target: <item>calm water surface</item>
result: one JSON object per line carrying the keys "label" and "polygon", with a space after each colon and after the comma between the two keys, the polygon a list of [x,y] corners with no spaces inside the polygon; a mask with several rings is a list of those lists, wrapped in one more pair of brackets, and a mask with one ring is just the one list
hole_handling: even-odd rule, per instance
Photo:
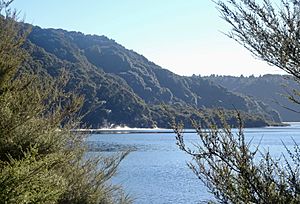
{"label": "calm water surface", "polygon": [[[187,167],[186,162],[191,161],[191,158],[183,152],[179,150],[176,144],[174,133],[170,133],[152,134],[146,131],[146,133],[140,134],[96,134],[92,135],[88,138],[88,142],[96,151],[90,154],[95,155],[100,154],[97,151],[111,152],[116,152],[130,148],[135,150],[126,157],[120,166],[118,174],[113,180],[113,183],[120,184],[124,186],[127,193],[131,195],[135,199],[135,203],[138,204],[191,203],[199,203],[208,199],[212,198],[203,185]],[[293,147],[293,139],[300,144],[300,123],[291,123],[291,126],[285,127],[273,127],[245,129],[245,134],[247,139],[253,139],[253,146],[258,145],[261,139],[261,148],[269,149],[273,156],[280,156],[281,152],[285,152],[282,141],[289,147]],[[195,133],[185,133],[185,137],[188,144],[197,143],[197,137]]]}

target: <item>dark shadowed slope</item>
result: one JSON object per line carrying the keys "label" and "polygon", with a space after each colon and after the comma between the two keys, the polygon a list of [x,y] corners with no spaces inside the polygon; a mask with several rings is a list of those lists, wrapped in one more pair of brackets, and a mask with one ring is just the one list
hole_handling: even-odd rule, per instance
{"label": "dark shadowed slope", "polygon": [[[162,68],[133,51],[127,49],[104,36],[86,35],[79,32],[70,32],[59,29],[42,29],[34,26],[27,42],[26,47],[32,58],[26,62],[28,67],[43,74],[57,77],[65,69],[70,79],[67,88],[84,95],[86,99],[83,112],[92,109],[83,120],[92,127],[98,127],[111,124],[126,125],[133,127],[150,127],[154,126],[167,127],[174,117],[188,125],[190,117],[199,119],[203,116],[203,112],[215,112],[216,107],[230,110],[237,109],[245,112],[250,121],[251,116],[254,121],[260,121],[259,126],[265,125],[271,122],[280,122],[279,115],[273,110],[262,103],[251,98],[238,95],[231,92],[206,80],[193,77],[180,76]],[[167,111],[172,109],[172,115]]]}
{"label": "dark shadowed slope", "polygon": [[291,102],[286,96],[288,92],[292,92],[292,89],[300,89],[297,83],[287,75],[265,75],[258,77],[243,77],[221,76],[216,76],[204,77],[217,84],[221,85],[224,87],[234,92],[255,97],[256,99],[260,100],[269,105],[280,113],[283,121],[300,121],[300,114],[289,110],[283,107],[287,107],[299,111],[299,106]]}

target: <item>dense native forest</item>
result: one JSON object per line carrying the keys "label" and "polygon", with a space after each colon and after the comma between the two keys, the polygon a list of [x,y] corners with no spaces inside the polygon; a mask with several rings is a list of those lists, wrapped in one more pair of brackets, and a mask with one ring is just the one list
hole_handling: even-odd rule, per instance
{"label": "dense native forest", "polygon": [[[49,75],[53,77],[59,77],[62,72],[67,74],[69,80],[66,87],[66,91],[72,91],[83,95],[85,99],[83,107],[81,111],[84,115],[83,121],[86,126],[94,128],[116,125],[125,125],[131,127],[156,127],[169,128],[173,120],[181,122],[187,127],[191,127],[191,118],[199,122],[201,119],[215,117],[221,108],[234,126],[235,110],[241,111],[247,127],[272,125],[280,123],[281,119],[278,112],[260,99],[231,92],[225,88],[203,78],[193,76],[189,77],[177,75],[151,62],[141,55],[126,48],[105,36],[85,35],[79,32],[70,32],[60,29],[44,29],[33,26],[24,46],[30,57],[24,63],[25,69],[41,75]],[[23,27],[31,26],[27,24]]]}
{"label": "dense native forest", "polygon": [[297,110],[298,108],[297,104],[291,102],[290,93],[292,93],[298,88],[298,84],[291,76],[287,75],[273,75],[270,74],[257,77],[252,76],[248,77],[240,76],[241,77],[225,76],[220,76],[212,75],[204,78],[209,80],[228,89],[228,90],[239,94],[251,96],[255,98],[256,100],[260,100],[269,105],[274,109],[278,111],[283,121],[299,121],[300,119],[299,114]]}

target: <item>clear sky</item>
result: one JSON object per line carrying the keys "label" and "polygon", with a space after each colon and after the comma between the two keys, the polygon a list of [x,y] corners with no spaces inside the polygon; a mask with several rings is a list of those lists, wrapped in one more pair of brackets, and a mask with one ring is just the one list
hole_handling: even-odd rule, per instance
{"label": "clear sky", "polygon": [[207,75],[213,74],[226,75],[243,75],[247,76],[252,74],[257,75],[269,73],[284,73],[278,69],[254,58],[248,51],[234,41],[225,36],[221,31],[225,32],[230,29],[225,22],[219,17],[219,13],[211,0],[85,0],[15,0],[12,5],[21,12],[21,16],[25,16],[26,22],[45,28],[62,28],[71,31],[80,31],[86,34],[91,34],[104,35],[115,40],[129,49],[131,49],[143,55],[155,63],[180,75],[190,75],[194,74]]}

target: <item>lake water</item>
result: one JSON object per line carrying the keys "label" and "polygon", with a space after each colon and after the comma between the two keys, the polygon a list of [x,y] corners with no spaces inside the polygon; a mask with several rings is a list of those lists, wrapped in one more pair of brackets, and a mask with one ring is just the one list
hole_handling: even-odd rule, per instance
{"label": "lake water", "polygon": [[[111,182],[123,185],[126,191],[131,197],[135,198],[135,204],[141,204],[194,203],[199,203],[208,199],[212,198],[200,181],[196,177],[187,166],[186,162],[191,161],[190,157],[177,148],[175,138],[175,134],[171,132],[167,133],[153,134],[149,132],[145,131],[145,133],[127,134],[94,134],[89,137],[88,142],[95,150],[107,152],[117,152],[128,148],[135,149],[123,161],[119,168],[118,174]],[[245,129],[246,138],[253,139],[253,146],[257,145],[261,140],[261,148],[269,149],[273,156],[280,156],[281,152],[285,152],[282,141],[289,147],[293,148],[293,139],[300,144],[300,123],[291,123],[291,126],[285,127],[273,127]],[[188,143],[197,143],[197,138],[195,133],[185,133],[185,138]],[[96,152],[90,153],[94,155],[100,154]]]}

